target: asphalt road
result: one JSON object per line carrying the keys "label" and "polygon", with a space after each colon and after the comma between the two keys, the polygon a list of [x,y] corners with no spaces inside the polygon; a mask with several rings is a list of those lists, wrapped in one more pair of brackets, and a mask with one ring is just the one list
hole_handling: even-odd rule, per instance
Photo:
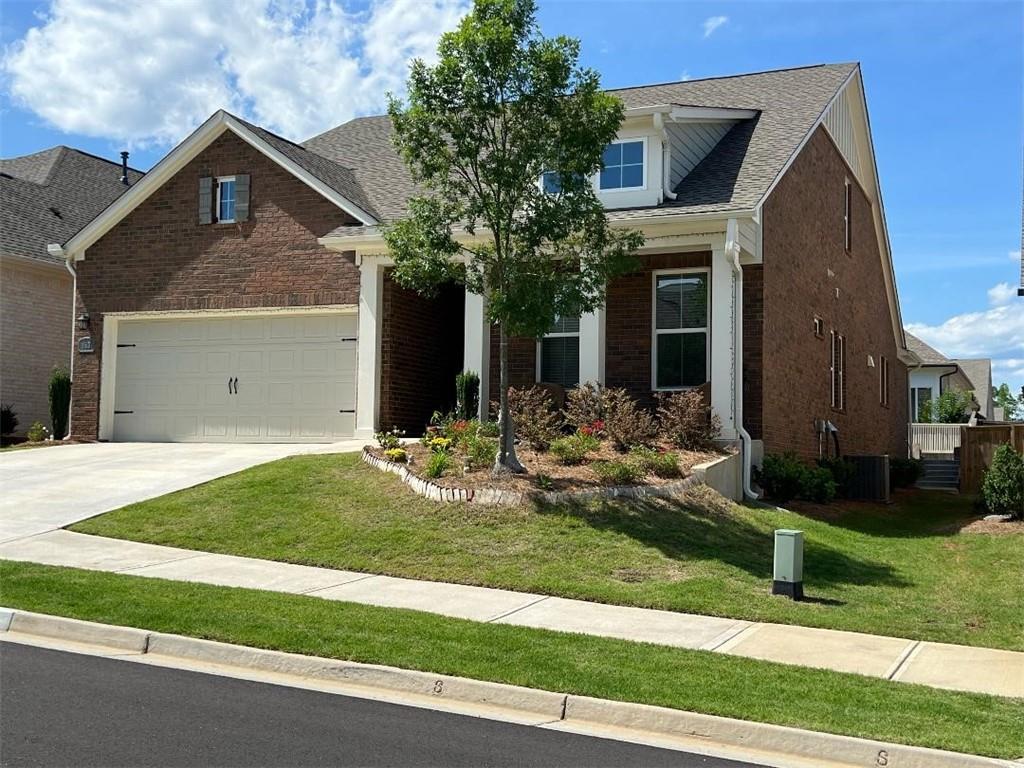
{"label": "asphalt road", "polygon": [[749,764],[429,710],[0,642],[0,766],[450,766],[660,766],[724,768]]}

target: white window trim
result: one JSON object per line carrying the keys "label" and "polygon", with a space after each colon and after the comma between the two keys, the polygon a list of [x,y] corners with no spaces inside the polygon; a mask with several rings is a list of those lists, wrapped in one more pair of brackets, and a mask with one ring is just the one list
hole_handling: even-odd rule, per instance
{"label": "white window trim", "polygon": [[[830,396],[831,408],[838,411],[845,411],[845,347],[846,339],[833,328],[830,332],[831,343],[830,348]],[[840,364],[837,372],[836,363],[838,358]],[[836,353],[838,348],[839,355],[837,359]],[[838,377],[838,392],[836,386]]]}
{"label": "white window trim", "polygon": [[[579,325],[576,332],[555,332],[547,333],[536,341],[535,372],[535,383],[544,383],[542,377],[542,348],[543,340],[549,338],[565,338],[572,337],[580,339]],[[579,379],[579,370],[577,377]]]}
{"label": "white window trim", "polygon": [[[695,268],[671,268],[652,270],[651,295],[651,389],[655,392],[664,391],[668,392],[677,391],[685,391],[699,388],[708,382],[697,385],[674,387],[658,387],[657,382],[657,338],[658,334],[702,333],[706,334],[706,376],[710,379],[711,363],[711,331],[710,327],[711,313],[711,279],[710,268],[704,267]],[[681,275],[683,274],[705,274],[708,291],[707,295],[706,324],[703,328],[673,329],[657,329],[657,306],[656,299],[657,281],[659,275]]]}
{"label": "white window trim", "polygon": [[879,394],[880,400],[880,406],[889,407],[889,378],[888,359],[884,356],[880,356],[880,362],[879,366],[880,372],[880,379],[879,384],[880,390]]}
{"label": "white window trim", "polygon": [[643,146],[643,162],[642,166],[643,172],[642,186],[622,187],[607,189],[602,189],[600,185],[600,170],[593,176],[593,184],[596,192],[600,195],[635,192],[639,190],[646,190],[648,185],[648,169],[650,164],[648,154],[648,142],[646,136],[639,136],[635,137],[627,137],[616,139],[610,142],[609,145],[629,143],[641,142]]}
{"label": "white window trim", "polygon": [[[236,223],[236,218],[226,219],[220,219],[219,215],[221,208],[221,182],[236,182],[236,176],[230,176],[216,177],[216,205],[217,219],[216,223]],[[235,204],[237,207],[237,183],[236,186],[236,193]]]}
{"label": "white window trim", "polygon": [[844,246],[847,253],[851,252],[852,240],[851,224],[852,200],[852,186],[849,177],[845,178],[844,191],[845,196],[844,201]]}

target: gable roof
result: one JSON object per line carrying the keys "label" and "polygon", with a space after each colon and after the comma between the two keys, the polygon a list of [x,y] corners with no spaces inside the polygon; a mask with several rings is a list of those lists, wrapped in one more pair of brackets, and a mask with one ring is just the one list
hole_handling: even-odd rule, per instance
{"label": "gable roof", "polygon": [[954,360],[971,385],[981,413],[985,416],[989,414],[992,391],[991,360],[982,358],[976,359],[958,359]]}
{"label": "gable roof", "polygon": [[[834,97],[857,70],[856,63],[818,66],[610,90],[623,101],[627,110],[662,104],[755,111],[757,116],[739,120],[706,157],[676,186],[677,199],[654,207],[608,210],[609,219],[644,217],[672,214],[748,211],[758,205],[825,112]],[[408,199],[419,191],[392,143],[392,125],[387,115],[355,119],[303,142],[302,147],[349,166],[383,220],[399,218],[406,213]],[[345,227],[335,233],[344,235]]]}
{"label": "gable roof", "polygon": [[904,334],[907,342],[907,348],[921,360],[922,365],[940,365],[953,366],[957,365],[956,361],[951,360],[916,336],[912,334],[908,331],[904,330]]}
{"label": "gable roof", "polygon": [[368,210],[368,201],[350,169],[329,159],[315,154],[292,142],[219,109],[190,135],[163,158],[136,184],[124,195],[111,203],[68,240],[54,242],[53,253],[62,255],[73,254],[76,259],[82,259],[86,249],[163,185],[170,178],[226,131],[232,132],[343,210],[365,224],[377,224],[377,217]]}
{"label": "gable roof", "polygon": [[[46,248],[49,243],[66,240],[90,221],[101,211],[130,188],[121,182],[122,169],[120,164],[65,146],[57,146],[30,155],[0,160],[0,253],[48,263],[62,263],[61,259],[51,255]],[[128,172],[129,184],[133,184],[145,175],[131,167]]]}

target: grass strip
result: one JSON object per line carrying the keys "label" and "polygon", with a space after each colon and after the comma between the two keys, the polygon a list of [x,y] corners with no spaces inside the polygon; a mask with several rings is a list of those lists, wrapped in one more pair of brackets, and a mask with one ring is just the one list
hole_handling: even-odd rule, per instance
{"label": "grass strip", "polygon": [[318,598],[155,579],[0,560],[0,604],[12,608],[297,653],[387,665],[609,699],[634,702],[827,732],[1005,758],[1024,756],[1024,700],[938,690],[848,674],[611,639],[447,618],[420,612],[329,601]]}

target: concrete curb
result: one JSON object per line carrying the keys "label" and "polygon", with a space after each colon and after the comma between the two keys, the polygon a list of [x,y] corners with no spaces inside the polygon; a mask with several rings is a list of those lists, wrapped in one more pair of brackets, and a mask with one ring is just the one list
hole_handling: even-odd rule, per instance
{"label": "concrete curb", "polygon": [[703,746],[762,753],[785,765],[796,759],[801,762],[827,759],[830,765],[867,766],[897,765],[901,768],[1010,768],[1021,763],[939,750],[888,743],[632,703],[612,701],[411,670],[253,648],[169,634],[0,608],[0,633],[30,635],[126,651],[164,659],[177,659],[375,689],[463,704],[481,705],[535,715],[548,724],[609,726],[651,736],[688,740]]}

